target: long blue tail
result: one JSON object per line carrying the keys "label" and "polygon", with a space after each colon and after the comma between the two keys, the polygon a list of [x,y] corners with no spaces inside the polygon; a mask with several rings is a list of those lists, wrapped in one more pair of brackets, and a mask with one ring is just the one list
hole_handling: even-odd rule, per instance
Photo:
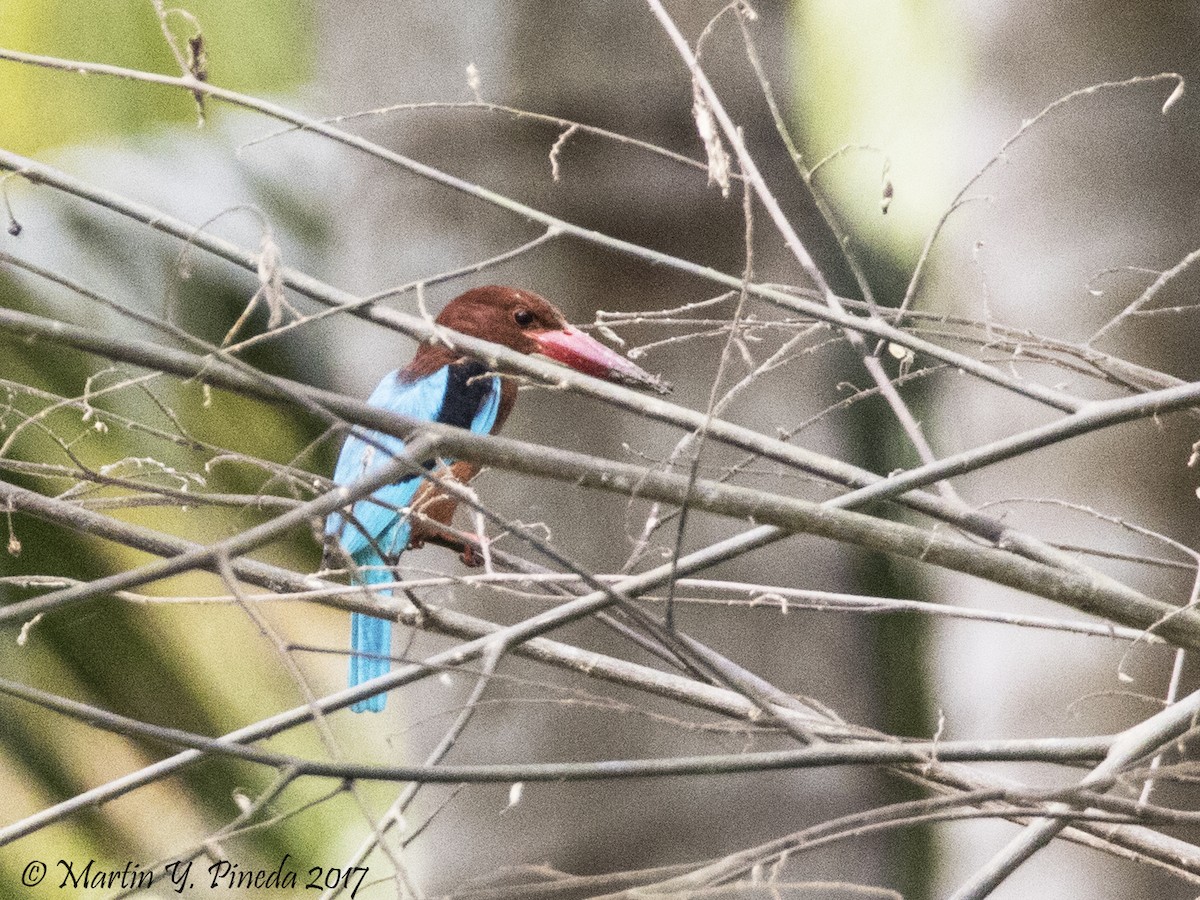
{"label": "long blue tail", "polygon": [[[351,613],[351,649],[368,655],[351,655],[348,683],[352,687],[387,673],[390,669],[392,622],[359,613]],[[385,708],[386,694],[381,693],[351,705],[353,712],[380,712]],[[378,568],[367,569],[364,580],[368,584],[392,582],[392,575],[379,561]],[[391,597],[391,590],[377,592],[379,597]]]}

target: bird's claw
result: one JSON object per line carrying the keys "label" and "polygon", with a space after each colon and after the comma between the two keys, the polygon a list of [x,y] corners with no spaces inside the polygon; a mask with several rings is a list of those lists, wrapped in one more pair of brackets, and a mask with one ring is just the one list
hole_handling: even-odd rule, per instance
{"label": "bird's claw", "polygon": [[464,565],[471,568],[476,568],[482,566],[484,562],[483,556],[478,549],[471,545],[464,545],[461,555],[461,559]]}

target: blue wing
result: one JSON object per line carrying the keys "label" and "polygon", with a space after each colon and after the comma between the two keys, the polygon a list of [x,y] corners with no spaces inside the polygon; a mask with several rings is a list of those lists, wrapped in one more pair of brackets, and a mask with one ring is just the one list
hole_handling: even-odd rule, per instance
{"label": "blue wing", "polygon": [[[497,421],[501,395],[500,378],[483,376],[484,366],[472,361],[445,366],[429,375],[411,382],[402,380],[399,371],[385,376],[368,400],[368,404],[414,418],[466,427],[478,434],[489,434]],[[386,560],[395,560],[407,547],[412,527],[403,509],[411,503],[421,483],[420,476],[412,475],[376,491],[370,497],[354,502],[349,519],[341,512],[330,513],[326,521],[325,534],[335,536],[360,569],[354,580],[367,585],[393,582]],[[351,648],[368,655],[351,655],[349,681],[351,687],[388,672],[392,622],[353,612]],[[345,486],[375,472],[404,450],[404,440],[377,432],[348,436],[340,452],[334,476],[335,484]],[[379,694],[351,706],[354,711],[382,711],[386,695]],[[391,590],[380,590],[380,596],[391,596]]]}
{"label": "blue wing", "polygon": [[[348,521],[340,511],[330,514],[326,522],[326,535],[337,535],[345,552],[356,558],[365,550],[373,552],[372,542],[378,543],[380,550],[390,555],[405,549],[407,535],[386,535],[400,517],[396,510],[409,504],[421,481],[415,475],[376,491],[371,497],[357,501],[352,508],[352,517]],[[415,418],[435,421],[444,401],[448,379],[448,366],[428,376],[409,383],[401,382],[398,372],[392,372],[381,381],[367,401],[370,405]],[[346,486],[375,472],[403,451],[405,444],[401,438],[373,431],[363,435],[351,433],[341,448],[333,480],[338,486]],[[400,536],[405,538],[405,544],[391,546]],[[394,540],[385,544],[382,539],[389,537]],[[377,499],[386,506],[371,501]]]}

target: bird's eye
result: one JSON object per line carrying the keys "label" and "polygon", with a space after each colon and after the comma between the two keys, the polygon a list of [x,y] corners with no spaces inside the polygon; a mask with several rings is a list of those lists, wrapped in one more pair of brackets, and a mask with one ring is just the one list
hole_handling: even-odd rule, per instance
{"label": "bird's eye", "polygon": [[531,311],[525,309],[517,309],[513,315],[515,321],[520,327],[524,328],[529,326],[534,323],[535,317]]}

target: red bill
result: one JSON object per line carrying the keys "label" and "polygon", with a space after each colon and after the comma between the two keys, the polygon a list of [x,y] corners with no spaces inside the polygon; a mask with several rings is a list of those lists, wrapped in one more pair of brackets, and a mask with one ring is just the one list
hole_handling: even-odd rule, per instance
{"label": "red bill", "polygon": [[539,352],[543,355],[586,374],[633,386],[647,388],[664,394],[672,391],[672,386],[659,376],[650,374],[625,357],[586,334],[570,326],[561,330],[545,331],[531,335],[537,343]]}

